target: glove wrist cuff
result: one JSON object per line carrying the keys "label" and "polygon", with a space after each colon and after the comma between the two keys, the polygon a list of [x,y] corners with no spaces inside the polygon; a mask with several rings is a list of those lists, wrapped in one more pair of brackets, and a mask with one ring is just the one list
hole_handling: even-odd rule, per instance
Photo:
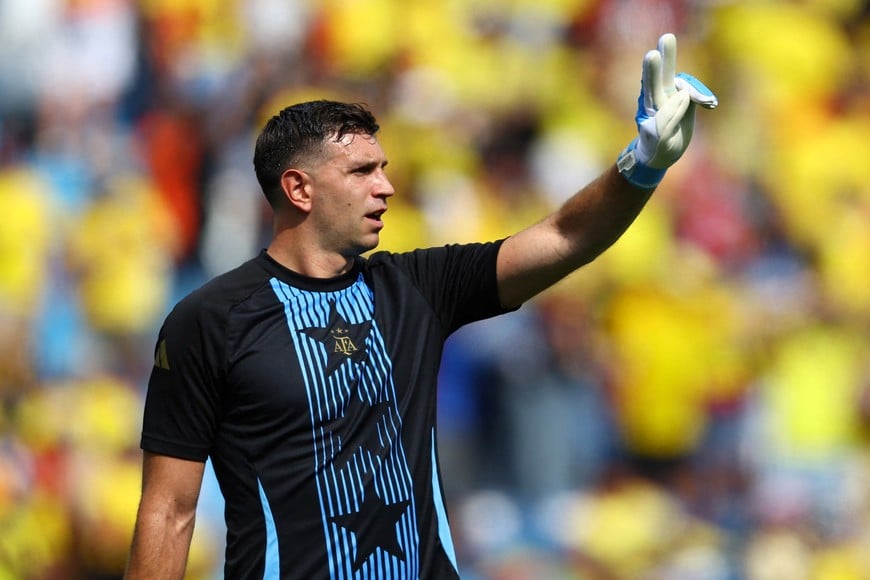
{"label": "glove wrist cuff", "polygon": [[616,165],[619,172],[628,182],[642,189],[654,189],[663,179],[667,169],[652,168],[645,165],[638,160],[636,152],[637,142],[636,138],[621,152],[617,159]]}

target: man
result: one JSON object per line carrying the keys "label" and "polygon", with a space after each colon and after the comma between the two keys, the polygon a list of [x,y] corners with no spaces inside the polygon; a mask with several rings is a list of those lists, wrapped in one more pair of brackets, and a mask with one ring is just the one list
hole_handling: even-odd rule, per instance
{"label": "man", "polygon": [[512,310],[610,247],[635,218],[668,168],[686,150],[693,130],[695,102],[715,107],[715,97],[691,76],[674,74],[676,40],[667,34],[645,58],[638,116],[639,135],[619,157],[618,163],[571,198],[555,214],[507,239],[489,243],[447,246],[401,254],[378,252],[365,259],[360,254],[376,247],[393,188],[385,172],[387,159],[377,140],[378,124],[364,107],[324,100],[287,107],[267,123],[257,141],[254,157],[256,175],[274,211],[274,238],[259,256],[197,290],[178,304],[161,329],[145,409],[142,443],[144,451],[142,496],[127,573],[128,579],[182,578],[185,568],[205,459],[210,456],[226,503],[227,539],[225,573],[227,578],[456,578],[459,574],[444,506],[436,449],[436,378],[444,340],[463,324]]}

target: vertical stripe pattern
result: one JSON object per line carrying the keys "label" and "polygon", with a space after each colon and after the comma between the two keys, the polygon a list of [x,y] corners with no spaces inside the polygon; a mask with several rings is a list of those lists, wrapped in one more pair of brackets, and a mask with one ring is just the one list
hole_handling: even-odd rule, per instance
{"label": "vertical stripe pattern", "polygon": [[432,434],[431,459],[432,469],[432,474],[433,500],[435,505],[438,521],[438,528],[439,538],[452,565],[458,574],[458,565],[444,502],[440,486],[436,446],[436,433],[433,427]]}
{"label": "vertical stripe pattern", "polygon": [[266,540],[264,580],[280,580],[280,564],[278,546],[278,540],[274,518],[266,495],[260,480],[258,478],[258,486],[265,519],[266,533]]}
{"label": "vertical stripe pattern", "polygon": [[[316,483],[325,543],[331,578],[339,580],[357,578],[400,579],[418,578],[419,572],[419,542],[411,474],[400,436],[402,423],[398,410],[392,367],[381,332],[373,318],[374,297],[361,275],[355,283],[345,289],[332,292],[313,292],[292,287],[276,279],[271,280],[273,290],[283,305],[307,395],[311,421]],[[365,356],[358,360],[345,359],[330,373],[327,369],[331,355],[328,345],[306,333],[307,329],[327,329],[335,312],[348,326],[370,325],[365,341]],[[394,509],[398,515],[391,549],[386,545],[374,545],[365,535],[367,528],[355,530],[341,520],[375,504]],[[354,434],[354,442],[363,438],[364,444],[348,446],[349,433],[336,426],[345,414],[359,407],[377,409],[373,423],[364,425],[365,434]]]}

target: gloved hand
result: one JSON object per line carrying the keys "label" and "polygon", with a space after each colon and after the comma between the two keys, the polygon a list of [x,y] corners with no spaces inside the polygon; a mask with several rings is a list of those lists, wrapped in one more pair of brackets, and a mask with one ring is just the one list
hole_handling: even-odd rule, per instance
{"label": "gloved hand", "polygon": [[702,83],[687,73],[675,74],[676,62],[676,37],[668,32],[659,39],[658,49],[649,51],[645,56],[643,64],[641,93],[638,99],[638,109],[635,118],[639,134],[618,157],[617,166],[621,174],[631,183],[641,188],[650,189],[656,187],[664,176],[667,169],[680,158],[687,148],[693,135],[696,104],[711,109],[718,105],[717,97]]}

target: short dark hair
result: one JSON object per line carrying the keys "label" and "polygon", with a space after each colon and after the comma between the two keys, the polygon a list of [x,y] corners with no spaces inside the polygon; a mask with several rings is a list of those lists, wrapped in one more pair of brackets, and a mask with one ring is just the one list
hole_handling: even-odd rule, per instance
{"label": "short dark hair", "polygon": [[285,170],[308,157],[320,154],[327,139],[339,139],[348,134],[358,134],[375,135],[380,128],[375,118],[365,105],[357,103],[346,103],[327,100],[318,100],[295,104],[287,107],[267,121],[256,141],[253,160],[256,177],[266,197],[274,207],[280,196],[280,179]]}

